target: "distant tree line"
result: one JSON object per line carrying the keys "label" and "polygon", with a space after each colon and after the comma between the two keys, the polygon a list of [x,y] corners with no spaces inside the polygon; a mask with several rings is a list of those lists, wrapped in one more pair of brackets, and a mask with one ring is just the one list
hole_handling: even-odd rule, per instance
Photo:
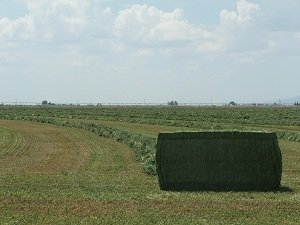
{"label": "distant tree line", "polygon": [[42,105],[55,105],[55,103],[48,102],[47,100],[43,100],[42,103]]}
{"label": "distant tree line", "polygon": [[300,104],[297,100],[294,104],[295,106],[299,106]]}

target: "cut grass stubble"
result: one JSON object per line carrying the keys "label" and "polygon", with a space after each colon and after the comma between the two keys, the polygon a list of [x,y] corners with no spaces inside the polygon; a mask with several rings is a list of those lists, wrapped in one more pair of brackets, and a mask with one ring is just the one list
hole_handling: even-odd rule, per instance
{"label": "cut grass stubble", "polygon": [[[40,162],[47,161],[48,157],[55,159],[57,155],[44,149],[51,146],[60,147],[73,156],[63,159],[73,163],[75,167],[60,165],[49,167],[50,171],[40,170],[41,163],[14,164],[22,168],[7,171],[2,170],[0,178],[0,219],[3,223],[32,224],[68,224],[72,223],[101,224],[156,224],[160,223],[169,224],[232,224],[236,223],[253,224],[274,224],[278,223],[287,224],[298,224],[300,216],[299,204],[300,194],[299,171],[298,164],[300,157],[300,143],[284,141],[280,143],[283,155],[283,185],[293,189],[289,192],[229,192],[173,193],[160,191],[155,177],[145,175],[140,166],[136,162],[132,151],[127,146],[108,139],[99,137],[97,132],[92,133],[88,131],[65,127],[61,128],[46,124],[42,125],[30,122],[10,121],[0,121],[0,125],[2,132],[6,133],[10,130],[22,137],[18,149],[20,161],[27,154],[40,157]],[[49,153],[47,157],[39,155],[38,151]],[[42,134],[49,133],[51,138],[45,139]],[[0,155],[1,161],[9,155]],[[65,140],[68,144],[61,146]],[[50,160],[52,165],[56,160]],[[64,164],[63,160],[58,162],[60,164]],[[9,151],[16,151],[15,147]],[[75,146],[69,143],[76,142]],[[11,141],[3,141],[7,144]],[[32,165],[35,169],[29,169]]]}

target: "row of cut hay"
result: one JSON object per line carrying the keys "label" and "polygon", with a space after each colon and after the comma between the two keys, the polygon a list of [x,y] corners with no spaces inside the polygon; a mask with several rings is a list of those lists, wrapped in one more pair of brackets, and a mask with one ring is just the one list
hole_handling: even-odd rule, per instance
{"label": "row of cut hay", "polygon": [[175,190],[180,191],[184,190],[188,191],[199,190],[268,190],[278,188],[280,184],[282,169],[281,153],[277,141],[276,133],[233,132],[183,132],[179,133],[160,133],[158,137],[158,144],[156,157],[157,169],[161,190]]}

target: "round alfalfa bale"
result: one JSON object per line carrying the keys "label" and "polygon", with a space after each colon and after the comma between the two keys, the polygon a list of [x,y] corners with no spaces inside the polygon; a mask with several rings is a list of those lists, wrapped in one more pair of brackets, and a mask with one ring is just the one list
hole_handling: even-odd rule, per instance
{"label": "round alfalfa bale", "polygon": [[280,149],[277,141],[277,137],[275,133],[256,132],[180,132],[176,133],[160,133],[158,137],[156,157],[157,171],[161,190],[188,191],[198,191],[202,190],[223,191],[242,191],[259,190],[263,191],[276,189],[280,186],[282,171],[282,158]]}

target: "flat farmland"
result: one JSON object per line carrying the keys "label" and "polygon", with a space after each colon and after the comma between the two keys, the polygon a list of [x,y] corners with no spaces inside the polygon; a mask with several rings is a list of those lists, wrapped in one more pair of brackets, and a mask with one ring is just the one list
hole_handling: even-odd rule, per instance
{"label": "flat farmland", "polygon": [[[300,224],[300,108],[208,108],[186,107],[14,107],[0,106],[0,224]],[[278,190],[270,192],[170,192],[160,191],[155,171],[155,142],[158,133],[162,131],[189,131],[191,130],[254,130],[273,131],[277,133],[283,157],[283,168],[282,187]]]}

